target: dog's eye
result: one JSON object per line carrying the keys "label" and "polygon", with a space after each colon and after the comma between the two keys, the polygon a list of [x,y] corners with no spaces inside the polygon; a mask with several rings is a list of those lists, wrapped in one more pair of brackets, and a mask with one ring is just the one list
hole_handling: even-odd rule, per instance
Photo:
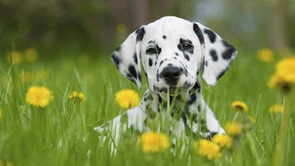
{"label": "dog's eye", "polygon": [[194,47],[191,41],[192,40],[186,39],[186,40],[181,38],[177,47],[178,47],[179,50],[188,52],[193,53]]}
{"label": "dog's eye", "polygon": [[184,50],[189,50],[193,47],[192,44],[188,43],[184,43],[182,47],[183,47]]}
{"label": "dog's eye", "polygon": [[151,47],[146,50],[146,54],[151,54],[149,55],[156,54],[157,53],[157,49],[155,47]]}

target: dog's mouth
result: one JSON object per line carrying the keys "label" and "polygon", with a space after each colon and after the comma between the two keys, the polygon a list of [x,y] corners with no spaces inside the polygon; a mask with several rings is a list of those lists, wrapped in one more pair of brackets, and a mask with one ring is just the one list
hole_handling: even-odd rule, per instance
{"label": "dog's mouth", "polygon": [[170,96],[177,96],[183,92],[186,91],[190,90],[189,89],[188,87],[164,87],[160,88],[156,88],[155,91],[159,93],[164,93]]}
{"label": "dog's mouth", "polygon": [[185,81],[184,83],[180,83],[177,85],[158,84],[158,85],[156,84],[155,83],[151,89],[153,89],[153,91],[159,94],[172,96],[176,96],[180,94],[188,92],[193,86],[194,84],[193,82]]}

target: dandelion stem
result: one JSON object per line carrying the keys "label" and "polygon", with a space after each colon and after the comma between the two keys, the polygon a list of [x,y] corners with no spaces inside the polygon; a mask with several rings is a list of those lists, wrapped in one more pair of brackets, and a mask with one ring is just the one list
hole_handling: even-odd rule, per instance
{"label": "dandelion stem", "polygon": [[286,129],[288,122],[288,116],[289,112],[288,112],[291,107],[291,95],[290,91],[288,92],[284,91],[285,105],[285,109],[283,112],[283,116],[282,118],[280,127],[279,132],[277,143],[275,148],[274,159],[274,166],[277,166],[284,165],[284,161],[283,159],[285,150],[283,149],[284,145],[284,141],[286,136]]}
{"label": "dandelion stem", "polygon": [[256,160],[257,165],[262,165],[262,163],[258,154],[255,144],[253,137],[248,131],[246,134],[246,136],[249,142],[251,151],[254,156]]}
{"label": "dandelion stem", "polygon": [[234,123],[236,121],[239,115],[239,112],[236,112],[234,116],[233,121]]}

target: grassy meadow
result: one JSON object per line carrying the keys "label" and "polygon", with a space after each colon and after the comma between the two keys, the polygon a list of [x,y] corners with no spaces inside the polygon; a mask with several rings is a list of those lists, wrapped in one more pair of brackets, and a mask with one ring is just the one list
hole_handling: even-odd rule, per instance
{"label": "grassy meadow", "polygon": [[[258,59],[255,52],[251,52],[238,49],[239,53],[235,61],[229,70],[213,88],[203,83],[203,97],[223,126],[234,120],[244,124],[244,117],[252,116],[253,121],[239,135],[235,137],[231,148],[222,150],[222,157],[217,160],[211,160],[198,154],[192,145],[182,156],[172,154],[169,149],[150,154],[142,152],[137,135],[130,133],[121,141],[116,156],[110,155],[110,149],[109,145],[101,146],[98,136],[93,127],[100,125],[125,111],[115,103],[114,97],[117,92],[123,89],[135,89],[141,97],[148,86],[145,82],[140,90],[117,72],[108,55],[95,58],[85,55],[73,56],[63,56],[50,60],[44,60],[38,57],[31,59],[20,53],[20,59],[12,63],[7,59],[6,55],[0,56],[0,166],[23,165],[29,166],[38,165],[155,165],[266,165],[273,164],[280,125],[282,118],[282,113],[270,113],[269,109],[272,105],[285,103],[284,94],[278,89],[269,89],[267,84],[275,69],[275,65],[280,58],[276,54],[271,62],[263,62]],[[294,120],[295,102],[291,100],[291,106],[289,113],[283,145],[282,165],[295,165],[295,143],[294,145],[295,131]],[[28,104],[26,97],[28,91],[31,86],[44,86],[52,93],[52,98],[46,106],[38,107]],[[244,101],[248,107],[248,111],[238,113],[230,106],[233,101]],[[78,98],[68,98],[73,91],[84,93],[85,101]],[[294,88],[291,97],[295,101]],[[169,141],[173,140],[167,135]]]}

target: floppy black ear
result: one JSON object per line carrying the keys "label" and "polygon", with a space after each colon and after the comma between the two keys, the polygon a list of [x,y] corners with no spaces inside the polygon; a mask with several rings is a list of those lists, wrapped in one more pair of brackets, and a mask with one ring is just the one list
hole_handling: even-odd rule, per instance
{"label": "floppy black ear", "polygon": [[127,38],[121,45],[118,49],[113,52],[112,56],[112,60],[117,68],[121,74],[133,82],[139,87],[140,89],[142,80],[141,81],[140,61],[140,44],[143,37],[145,33],[145,30],[143,26],[136,31],[130,34]]}
{"label": "floppy black ear", "polygon": [[193,28],[199,39],[201,44],[203,45],[203,75],[202,75],[204,80],[205,80],[208,85],[215,85],[217,81],[228,69],[231,65],[236,56],[237,52],[235,48],[225,41],[217,34],[212,30],[199,23],[193,23]]}

